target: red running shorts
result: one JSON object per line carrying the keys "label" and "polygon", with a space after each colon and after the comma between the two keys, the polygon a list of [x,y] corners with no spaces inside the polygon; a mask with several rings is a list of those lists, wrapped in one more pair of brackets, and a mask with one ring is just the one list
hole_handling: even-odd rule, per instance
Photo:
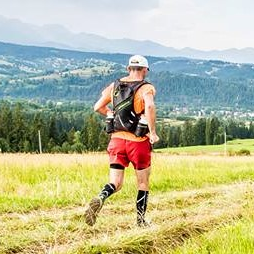
{"label": "red running shorts", "polygon": [[110,164],[119,164],[124,167],[128,167],[130,161],[133,165],[135,169],[140,170],[147,168],[151,165],[151,153],[152,147],[150,143],[149,139],[140,142],[127,140],[119,138],[112,138],[109,143],[107,150],[109,155]]}

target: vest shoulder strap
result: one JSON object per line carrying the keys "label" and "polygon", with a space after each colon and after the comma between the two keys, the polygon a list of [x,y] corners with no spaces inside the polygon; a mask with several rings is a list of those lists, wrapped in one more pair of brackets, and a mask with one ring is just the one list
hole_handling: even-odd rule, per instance
{"label": "vest shoulder strap", "polygon": [[[151,83],[145,80],[140,81],[128,82],[122,81],[119,79],[117,79],[114,83],[114,90],[113,88],[114,92],[118,87],[122,85],[123,86],[127,86],[135,92],[142,86],[146,84],[151,84]],[[128,85],[131,83],[132,83],[132,85]]]}

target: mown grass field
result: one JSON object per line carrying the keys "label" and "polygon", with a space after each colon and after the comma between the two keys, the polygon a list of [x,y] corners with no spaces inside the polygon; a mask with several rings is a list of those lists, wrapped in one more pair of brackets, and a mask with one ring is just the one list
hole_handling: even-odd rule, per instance
{"label": "mown grass field", "polygon": [[135,222],[136,216],[135,212],[136,188],[135,175],[131,167],[126,170],[125,184],[122,190],[111,198],[104,206],[94,227],[87,226],[84,222],[83,214],[87,202],[100,191],[101,187],[107,182],[108,166],[107,154],[99,153],[81,155],[59,155],[0,154],[0,253],[167,253],[171,254],[188,253],[254,253],[254,187],[253,183],[254,175],[254,157],[250,156],[244,157],[230,157],[207,155],[198,156],[192,155],[171,155],[167,153],[155,153],[153,157],[153,168],[151,178],[151,188],[147,216],[151,223],[151,227],[141,229],[136,227]]}

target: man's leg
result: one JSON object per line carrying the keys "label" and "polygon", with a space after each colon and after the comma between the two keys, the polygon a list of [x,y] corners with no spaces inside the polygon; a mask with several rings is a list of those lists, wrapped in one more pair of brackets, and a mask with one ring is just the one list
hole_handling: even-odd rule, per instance
{"label": "man's leg", "polygon": [[110,166],[109,183],[105,185],[100,194],[99,193],[99,197],[103,200],[103,202],[110,196],[114,193],[118,191],[122,188],[124,177],[124,168],[122,165],[118,164],[111,164]]}
{"label": "man's leg", "polygon": [[145,215],[147,206],[149,191],[149,180],[150,172],[151,168],[149,166],[148,168],[140,170],[136,170],[137,181],[138,189],[137,201],[136,205],[137,211],[137,222],[138,226],[146,226],[147,224],[145,220]]}
{"label": "man's leg", "polygon": [[96,220],[96,218],[102,207],[105,200],[109,197],[114,193],[120,190],[122,186],[124,177],[124,167],[119,164],[112,164],[110,169],[109,182],[109,183],[104,186],[99,195],[91,200],[85,212],[85,220],[87,224],[91,226],[95,224]]}
{"label": "man's leg", "polygon": [[136,208],[137,206],[137,224],[140,226],[144,226],[148,224],[145,221],[145,214],[147,205],[149,190],[149,179],[151,167],[151,145],[149,141],[149,139],[146,140],[141,142],[137,142],[129,141],[128,144],[127,149],[128,157],[132,163],[135,169],[137,180],[138,190]]}

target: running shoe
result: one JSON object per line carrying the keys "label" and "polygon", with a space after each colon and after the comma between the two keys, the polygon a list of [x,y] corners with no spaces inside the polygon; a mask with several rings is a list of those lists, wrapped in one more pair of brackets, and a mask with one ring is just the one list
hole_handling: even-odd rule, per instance
{"label": "running shoe", "polygon": [[90,202],[85,212],[85,221],[89,226],[93,226],[95,224],[97,216],[101,209],[103,205],[103,202],[101,198],[99,197],[94,197]]}

